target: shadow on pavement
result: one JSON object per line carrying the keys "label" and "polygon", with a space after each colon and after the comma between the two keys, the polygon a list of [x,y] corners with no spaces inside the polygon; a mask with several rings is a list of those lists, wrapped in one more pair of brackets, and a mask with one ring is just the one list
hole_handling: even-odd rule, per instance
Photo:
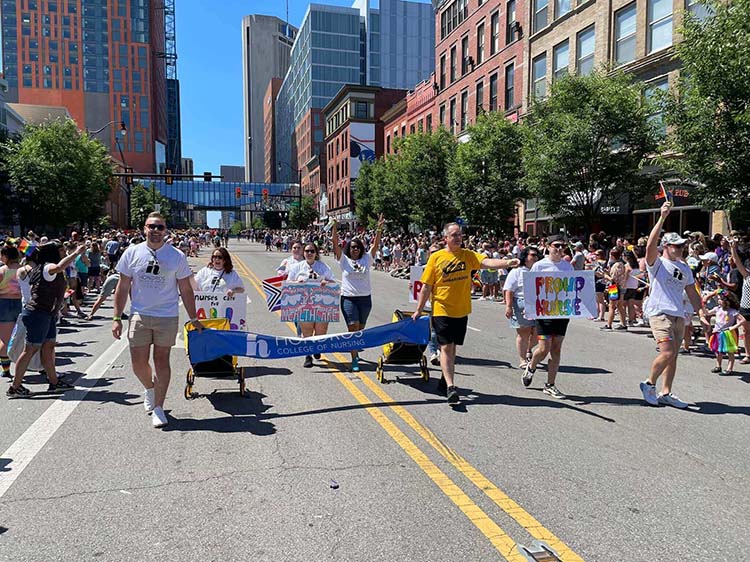
{"label": "shadow on pavement", "polygon": [[732,406],[720,403],[712,402],[695,402],[696,408],[689,408],[689,411],[696,413],[710,415],[737,414],[749,416],[750,414],[750,406]]}
{"label": "shadow on pavement", "polygon": [[221,433],[250,433],[263,436],[276,434],[275,425],[267,421],[263,413],[273,406],[263,404],[263,399],[267,397],[259,392],[247,391],[244,398],[235,393],[231,394],[216,392],[206,395],[202,395],[197,399],[206,398],[218,411],[229,415],[220,417],[207,419],[177,418],[170,416],[170,422],[164,431],[207,431]]}
{"label": "shadow on pavement", "polygon": [[65,347],[84,347],[92,343],[96,343],[95,339],[90,341],[76,342],[69,341],[67,342],[56,342],[56,348]]}
{"label": "shadow on pavement", "polygon": [[611,374],[612,372],[606,369],[594,367],[571,366],[567,365],[561,365],[557,371],[561,373],[582,374]]}
{"label": "shadow on pavement", "polygon": [[509,362],[492,359],[477,358],[457,356],[456,361],[456,366],[464,365],[479,366],[496,367],[513,368]]}
{"label": "shadow on pavement", "polygon": [[246,378],[256,378],[265,376],[286,375],[291,375],[293,371],[287,368],[270,367],[257,365],[255,366],[243,366],[244,372]]}

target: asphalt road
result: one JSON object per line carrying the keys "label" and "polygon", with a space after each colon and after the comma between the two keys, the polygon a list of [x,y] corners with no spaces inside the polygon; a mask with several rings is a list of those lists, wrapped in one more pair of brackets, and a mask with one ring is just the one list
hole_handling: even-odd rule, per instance
{"label": "asphalt road", "polygon": [[[432,561],[524,560],[516,545],[543,539],[567,562],[732,561],[747,558],[750,494],[747,487],[750,369],[728,378],[710,374],[712,359],[698,356],[681,357],[674,392],[692,404],[689,411],[644,406],[638,388],[656,351],[645,330],[603,334],[589,321],[574,322],[566,339],[558,385],[570,398],[561,402],[540,393],[546,373],[539,371],[531,388],[523,388],[515,362],[514,337],[497,302],[475,302],[466,345],[460,348],[457,369],[463,407],[452,410],[436,392],[437,369],[428,384],[420,381],[417,367],[386,366],[388,385],[376,382],[374,371],[379,349],[366,350],[361,375],[350,374],[344,356],[326,356],[310,370],[301,368],[302,358],[264,362],[240,358],[248,376],[248,396],[240,398],[235,381],[197,379],[198,399],[187,401],[182,395],[188,363],[181,341],[172,352],[173,382],[166,407],[171,422],[164,431],[153,429],[142,408],[142,391],[131,371],[125,344],[114,344],[110,332],[111,300],[94,322],[76,321],[59,335],[58,362],[62,373],[86,374],[64,397],[44,395],[41,378],[29,377],[29,387],[40,392],[32,398],[0,401],[0,561],[79,560]],[[229,242],[247,284],[249,325],[254,332],[285,335],[292,332],[264,307],[257,280],[272,275],[283,254],[264,252],[262,245]],[[390,322],[394,309],[407,306],[407,282],[375,271],[371,326]],[[345,331],[341,323],[329,331]]]}

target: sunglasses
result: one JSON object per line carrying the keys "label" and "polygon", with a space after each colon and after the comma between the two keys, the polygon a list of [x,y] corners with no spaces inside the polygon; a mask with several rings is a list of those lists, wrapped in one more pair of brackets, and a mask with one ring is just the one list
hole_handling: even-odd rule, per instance
{"label": "sunglasses", "polygon": [[551,247],[555,248],[560,249],[564,248],[566,246],[562,243],[555,243],[551,244]]}
{"label": "sunglasses", "polygon": [[356,245],[352,245],[351,248],[351,250],[356,250],[361,251],[364,249],[361,247]]}
{"label": "sunglasses", "polygon": [[309,249],[305,249],[304,252],[305,253],[314,253],[312,254],[316,253],[316,250]]}
{"label": "sunglasses", "polygon": [[219,255],[214,255],[213,254],[212,259],[218,259],[222,260],[224,259],[223,256]]}
{"label": "sunglasses", "polygon": [[153,230],[164,231],[166,228],[166,226],[162,224],[147,224],[146,226],[148,229]]}

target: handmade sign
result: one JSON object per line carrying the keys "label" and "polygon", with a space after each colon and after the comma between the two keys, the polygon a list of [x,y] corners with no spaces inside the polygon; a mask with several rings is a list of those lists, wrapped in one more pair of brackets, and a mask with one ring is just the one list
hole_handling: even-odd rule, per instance
{"label": "handmade sign", "polygon": [[420,280],[424,269],[424,266],[415,265],[410,267],[409,292],[409,303],[417,303],[420,292],[422,288],[423,284]]}
{"label": "handmade sign", "polygon": [[199,333],[195,330],[188,331],[188,352],[192,364],[208,361],[225,355],[242,356],[264,359],[275,359],[325,353],[345,353],[351,351],[382,346],[390,342],[426,345],[430,338],[429,316],[423,316],[416,320],[407,319],[359,331],[300,338],[265,335],[247,332],[206,329]]}
{"label": "handmade sign", "polygon": [[246,296],[243,294],[229,296],[224,292],[195,291],[195,298],[197,318],[201,320],[203,319],[226,318],[229,320],[231,330],[245,330],[247,326],[246,321]]}
{"label": "handmade sign", "polygon": [[556,319],[589,318],[597,315],[597,308],[594,277],[594,271],[572,271],[568,272],[523,272],[524,299],[526,303],[525,316],[529,319]]}
{"label": "handmade sign", "polygon": [[337,322],[339,318],[340,285],[336,283],[328,283],[322,287],[318,281],[309,281],[302,283],[289,282],[285,281],[282,286],[279,302],[282,322]]}

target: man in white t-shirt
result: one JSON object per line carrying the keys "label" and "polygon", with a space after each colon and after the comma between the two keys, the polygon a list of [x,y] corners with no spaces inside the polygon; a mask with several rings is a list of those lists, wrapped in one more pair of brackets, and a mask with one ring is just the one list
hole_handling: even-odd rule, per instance
{"label": "man in white t-shirt", "polygon": [[[539,319],[535,321],[538,340],[538,344],[534,349],[531,360],[527,364],[521,381],[525,387],[530,387],[537,365],[549,355],[549,359],[547,367],[547,381],[542,392],[557,399],[564,399],[565,395],[556,387],[556,379],[560,363],[562,346],[566,334],[569,321],[568,319]],[[567,243],[565,235],[561,234],[554,234],[548,238],[549,255],[533,265],[530,271],[535,272],[554,271],[574,271],[571,263],[563,259],[564,253]]]}
{"label": "man in white t-shirt", "polygon": [[[659,354],[652,363],[650,377],[639,384],[645,401],[652,406],[663,404],[683,409],[689,405],[672,394],[672,384],[675,376],[679,347],[684,335],[685,313],[683,293],[687,295],[692,306],[703,317],[705,313],[700,297],[695,287],[693,274],[689,266],[683,260],[683,249],[687,240],[673,232],[664,234],[661,240],[662,256],[658,255],[658,240],[663,224],[671,209],[671,203],[665,202],[660,211],[660,216],[650,233],[646,248],[646,263],[650,281],[649,298],[644,308],[644,315],[648,317],[651,330],[659,348]],[[663,373],[662,393],[657,395],[655,387],[656,382]]]}
{"label": "man in white t-shirt", "polygon": [[[179,296],[192,323],[199,332],[203,328],[197,318],[194,293],[190,281],[192,273],[184,254],[172,246],[165,243],[166,225],[164,218],[157,212],[148,215],[144,229],[146,242],[129,246],[119,259],[117,266],[120,278],[115,294],[112,333],[119,340],[123,332],[121,317],[129,295],[131,299],[128,335],[133,370],[145,389],[144,409],[151,414],[153,427],[165,427],[168,422],[163,407],[171,376],[170,361],[170,351],[175,342],[179,327]],[[152,344],[154,369],[149,363]]]}

